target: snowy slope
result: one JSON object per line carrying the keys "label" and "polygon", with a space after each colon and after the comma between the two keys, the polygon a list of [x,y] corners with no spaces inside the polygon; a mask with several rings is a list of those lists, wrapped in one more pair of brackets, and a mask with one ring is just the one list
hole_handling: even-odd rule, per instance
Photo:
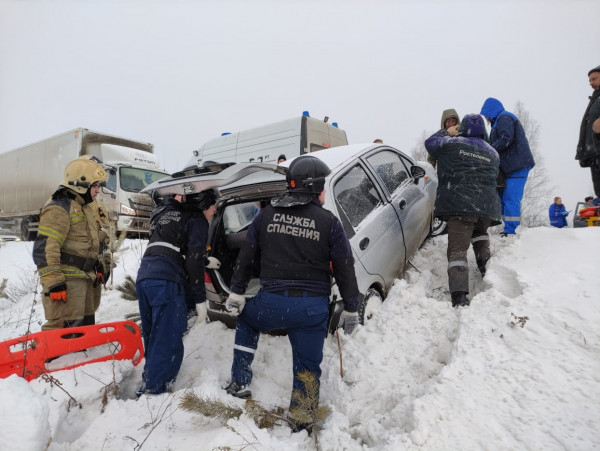
{"label": "snowy slope", "polygon": [[[341,334],[345,378],[340,378],[340,361],[335,336],[326,339],[320,401],[333,409],[318,440],[323,450],[510,449],[587,450],[600,448],[600,281],[597,268],[600,251],[600,229],[525,229],[514,239],[491,235],[493,255],[486,278],[481,280],[470,252],[471,306],[457,310],[450,307],[446,272],[446,236],[428,241],[413,259],[414,268],[397,281],[385,302],[374,310],[372,319],[349,338]],[[197,323],[185,338],[186,354],[173,394],[136,399],[133,395],[141,378],[142,364],[135,368],[129,362],[101,363],[53,373],[64,389],[82,405],[68,408],[68,395],[40,378],[28,383],[15,375],[0,381],[0,449],[39,450],[51,439],[50,450],[122,450],[127,449],[168,450],[255,449],[260,450],[315,449],[305,432],[294,434],[285,426],[259,430],[246,415],[223,425],[217,420],[188,413],[178,408],[179,399],[186,390],[242,405],[220,389],[229,378],[234,332],[220,323]],[[9,243],[0,249],[0,279],[7,278],[11,299],[0,299],[0,340],[25,334],[32,308],[35,273],[31,259],[31,243]],[[286,337],[262,336],[254,364],[253,397],[266,407],[287,406],[291,387],[291,351]],[[116,321],[137,310],[136,302],[122,300],[117,289],[105,291],[97,319],[103,322]],[[121,284],[126,274],[135,276],[145,241],[126,240],[114,281]],[[103,387],[114,379],[120,384],[121,399],[110,398],[102,414]],[[43,321],[42,305],[34,304],[31,331],[38,331]]]}

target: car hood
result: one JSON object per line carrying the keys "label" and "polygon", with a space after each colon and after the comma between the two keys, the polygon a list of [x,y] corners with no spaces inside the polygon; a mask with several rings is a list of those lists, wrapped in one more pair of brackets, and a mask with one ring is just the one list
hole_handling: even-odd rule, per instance
{"label": "car hood", "polygon": [[170,176],[150,184],[141,191],[148,193],[157,192],[161,195],[178,194],[182,195],[195,193],[210,189],[224,187],[235,183],[258,172],[263,171],[269,174],[275,173],[284,177],[288,169],[274,164],[264,163],[239,163],[226,168],[219,172],[212,172],[179,177]]}

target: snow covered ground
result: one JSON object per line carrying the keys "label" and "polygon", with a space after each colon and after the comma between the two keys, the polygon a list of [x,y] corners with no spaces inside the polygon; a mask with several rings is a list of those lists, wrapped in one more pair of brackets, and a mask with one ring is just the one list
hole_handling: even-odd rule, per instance
{"label": "snow covered ground", "polygon": [[[451,309],[447,289],[445,235],[428,241],[413,259],[414,268],[395,284],[385,302],[374,310],[372,319],[349,338],[341,334],[345,375],[341,378],[337,343],[333,335],[326,339],[320,402],[333,410],[318,440],[323,450],[516,450],[591,450],[600,448],[600,283],[598,268],[600,249],[600,228],[574,229],[535,228],[523,230],[515,239],[492,235],[493,256],[485,280],[479,277],[470,251],[471,307]],[[178,402],[186,390],[242,405],[242,401],[227,396],[221,388],[229,379],[234,332],[220,323],[199,322],[185,338],[186,354],[173,394],[135,399],[134,393],[140,381],[143,363],[134,368],[130,362],[103,362],[51,373],[62,384],[60,388],[39,378],[28,383],[16,375],[0,380],[0,449],[41,450],[50,442],[48,450],[135,450],[211,450],[215,449],[314,450],[314,441],[303,432],[293,434],[286,425],[261,430],[245,415],[224,425],[218,420],[182,411]],[[0,249],[0,280],[7,278],[10,298],[0,298],[0,340],[24,335],[31,315],[31,331],[38,331],[44,319],[41,304],[32,305],[35,273],[31,257],[32,243],[8,243]],[[288,406],[291,387],[291,351],[286,337],[262,336],[254,364],[253,397],[266,407]],[[105,291],[97,317],[98,322],[118,321],[137,310],[137,302],[123,300],[116,289]],[[127,240],[115,273],[115,284],[121,284],[127,274],[135,277],[145,241]],[[121,400],[110,396],[103,409],[103,388],[114,379],[120,384]],[[67,391],[82,407],[69,405]]]}

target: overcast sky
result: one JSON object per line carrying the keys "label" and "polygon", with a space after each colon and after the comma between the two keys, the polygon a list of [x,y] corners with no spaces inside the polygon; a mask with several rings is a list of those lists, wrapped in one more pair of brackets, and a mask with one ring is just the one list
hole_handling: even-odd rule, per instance
{"label": "overcast sky", "polygon": [[225,131],[233,132],[300,115],[306,109],[314,118],[328,116],[347,132],[350,143],[371,142],[375,137],[408,152],[424,132],[438,129],[442,110],[455,107],[461,115],[479,112],[485,98],[499,98],[510,111],[519,100],[541,126],[539,147],[560,194],[570,210],[578,200],[593,192],[589,169],[580,169],[574,158],[580,122],[591,92],[586,73],[600,63],[600,38],[598,32],[599,0],[441,1],[349,1],[182,1],[82,1],[0,0],[0,153],[79,127],[153,143],[165,170],[180,170],[197,147]]}

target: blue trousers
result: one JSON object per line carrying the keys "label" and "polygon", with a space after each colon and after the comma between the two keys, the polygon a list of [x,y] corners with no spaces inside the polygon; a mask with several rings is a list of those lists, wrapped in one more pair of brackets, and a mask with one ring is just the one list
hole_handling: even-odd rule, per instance
{"label": "blue trousers", "polygon": [[289,297],[261,291],[256,296],[247,302],[237,321],[232,369],[232,381],[241,384],[249,384],[252,379],[252,372],[251,367],[258,344],[260,332],[286,329],[292,349],[293,365],[293,390],[300,390],[304,393],[304,386],[297,376],[299,372],[308,371],[315,375],[318,381],[321,375],[320,363],[323,357],[323,345],[327,334],[328,306],[329,300],[327,296],[306,297]]}
{"label": "blue trousers", "polygon": [[136,284],[136,289],[141,317],[142,335],[145,351],[145,365],[143,373],[143,382],[139,393],[159,394],[165,392],[169,384],[175,380],[181,366],[184,351],[183,336],[187,328],[187,310],[185,300],[185,290],[183,285],[170,281],[158,279],[144,279]]}
{"label": "blue trousers", "polygon": [[510,174],[506,176],[506,185],[504,189],[498,190],[501,202],[502,214],[502,218],[504,222],[504,233],[511,234],[516,234],[516,228],[520,225],[521,219],[521,203],[527,178],[531,168],[526,168]]}

